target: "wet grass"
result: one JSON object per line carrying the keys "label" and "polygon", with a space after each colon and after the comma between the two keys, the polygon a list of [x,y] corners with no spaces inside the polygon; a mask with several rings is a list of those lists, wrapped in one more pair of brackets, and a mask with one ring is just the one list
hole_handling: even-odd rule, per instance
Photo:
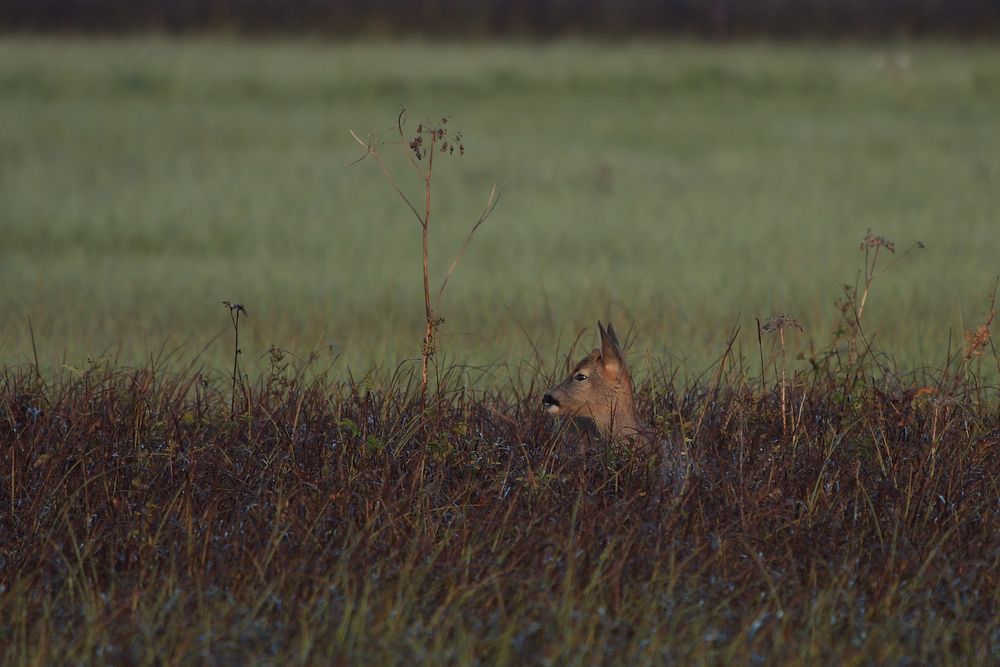
{"label": "wet grass", "polygon": [[229,379],[188,369],[95,366],[44,380],[33,366],[7,368],[0,383],[0,658],[7,664],[67,663],[664,664],[993,664],[1000,658],[1000,422],[996,391],[960,352],[944,370],[899,376],[885,371],[887,358],[846,346],[816,354],[784,387],[751,373],[756,362],[727,353],[703,381],[682,384],[668,367],[638,387],[639,410],[662,438],[689,443],[694,470],[682,492],[660,493],[647,472],[657,464],[619,447],[585,458],[566,444],[539,407],[538,396],[560,371],[532,371],[502,390],[470,390],[459,367],[440,370],[426,413],[419,410],[419,373],[412,368],[346,381],[308,374],[274,351],[264,377],[237,385],[236,415],[232,417]]}
{"label": "wet grass", "polygon": [[[998,60],[992,47],[913,45],[905,68],[896,51],[866,46],[527,45],[321,44],[7,39],[0,46],[0,204],[4,222],[0,272],[0,661],[5,663],[558,664],[992,664],[1000,660],[1000,417],[990,289],[995,285]],[[439,180],[441,262],[449,261],[494,179],[505,186],[504,200],[450,284],[428,409],[422,411],[414,362],[421,337],[417,230],[375,172],[344,166],[357,156],[346,130],[391,125],[400,102],[458,119],[469,152]],[[657,463],[619,447],[582,457],[540,410],[540,397],[589,341],[575,333],[609,313],[626,332],[641,416],[664,439],[689,445],[693,469],[685,489],[665,494],[649,478]],[[234,374],[234,332],[222,299],[245,304]],[[892,255],[868,227],[898,242]],[[918,239],[926,244],[885,272]]]}
{"label": "wet grass", "polygon": [[[271,343],[306,359],[313,350],[357,373],[418,355],[422,333],[418,227],[369,163],[347,167],[360,153],[348,132],[393,127],[400,103],[409,106],[411,122],[447,114],[465,135],[466,155],[439,165],[431,273],[438,284],[495,181],[503,190],[502,205],[479,233],[445,298],[441,348],[462,364],[515,364],[533,357],[532,342],[550,353],[600,318],[636,325],[636,354],[671,360],[693,376],[706,369],[729,329],[782,311],[796,316],[808,330],[799,350],[824,346],[836,321],[828,307],[857,272],[856,244],[870,227],[907,247],[918,239],[928,246],[918,259],[900,266],[875,297],[871,331],[907,366],[940,365],[948,347],[975,318],[997,271],[995,229],[1000,173],[1000,58],[992,45],[902,44],[485,43],[481,44],[250,42],[204,39],[61,40],[6,37],[0,44],[0,286],[0,362],[32,362],[31,318],[40,362],[47,371],[115,355],[128,366],[142,366],[161,345],[224,370],[231,359],[219,303],[223,298],[247,305],[244,345],[247,369],[263,372]],[[419,182],[401,176],[404,187],[419,192]],[[754,349],[753,335],[738,343]]]}

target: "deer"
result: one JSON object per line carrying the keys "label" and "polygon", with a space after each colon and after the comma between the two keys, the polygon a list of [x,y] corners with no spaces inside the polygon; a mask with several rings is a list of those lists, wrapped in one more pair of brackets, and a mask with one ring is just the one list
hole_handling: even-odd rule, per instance
{"label": "deer", "polygon": [[634,390],[630,374],[614,327],[609,323],[607,329],[598,321],[601,343],[601,348],[595,348],[577,364],[567,378],[544,395],[542,399],[544,408],[551,416],[567,416],[590,437],[600,442],[632,440],[643,446],[647,438],[635,411]]}
{"label": "deer", "polygon": [[638,454],[660,453],[660,481],[666,485],[671,477],[680,482],[686,475],[686,452],[673,446],[669,441],[660,440],[652,430],[643,424],[636,412],[633,383],[618,337],[611,322],[606,329],[599,320],[600,347],[594,349],[575,366],[567,378],[544,394],[542,401],[544,409],[552,416],[569,418],[581,435],[581,448],[586,440],[603,447],[613,443],[628,444]]}

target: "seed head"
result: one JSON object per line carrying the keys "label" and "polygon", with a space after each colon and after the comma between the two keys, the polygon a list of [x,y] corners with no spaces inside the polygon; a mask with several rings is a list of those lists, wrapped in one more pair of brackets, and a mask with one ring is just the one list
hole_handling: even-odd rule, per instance
{"label": "seed head", "polygon": [[[418,160],[422,158],[424,154],[423,145],[423,137],[419,134],[409,142],[409,148],[413,151],[415,156]],[[420,131],[418,127],[418,132]]]}
{"label": "seed head", "polygon": [[247,312],[245,308],[242,304],[238,303],[232,303],[227,300],[221,302],[229,309],[231,313],[241,313],[245,316],[247,316]]}
{"label": "seed head", "polygon": [[968,331],[964,334],[968,347],[966,354],[966,360],[975,356],[979,356],[983,354],[983,347],[989,340],[991,335],[988,324],[978,325],[976,331]]}
{"label": "seed head", "polygon": [[787,314],[778,314],[765,321],[760,327],[761,333],[769,333],[786,328],[794,328],[804,332],[805,330],[795,317]]}
{"label": "seed head", "polygon": [[[895,253],[895,246],[894,242],[884,237],[873,234],[870,228],[859,246],[862,251],[871,248],[876,248],[883,247],[890,252]],[[922,244],[917,244],[921,247],[922,247]]]}

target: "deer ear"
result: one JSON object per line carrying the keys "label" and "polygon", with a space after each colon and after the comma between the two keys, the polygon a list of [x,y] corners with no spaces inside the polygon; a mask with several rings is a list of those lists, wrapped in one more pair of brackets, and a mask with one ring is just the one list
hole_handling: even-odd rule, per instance
{"label": "deer ear", "polygon": [[607,327],[606,332],[611,341],[618,350],[620,354],[622,350],[621,345],[614,329],[613,325],[609,322]]}
{"label": "deer ear", "polygon": [[599,321],[598,324],[601,337],[601,354],[603,370],[605,376],[612,380],[617,380],[624,368],[624,360],[613,329],[610,325],[606,331]]}

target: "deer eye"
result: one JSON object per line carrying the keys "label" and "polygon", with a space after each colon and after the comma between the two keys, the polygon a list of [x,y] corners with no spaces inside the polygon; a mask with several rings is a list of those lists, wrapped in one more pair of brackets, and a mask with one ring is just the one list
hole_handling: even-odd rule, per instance
{"label": "deer eye", "polygon": [[577,373],[574,377],[575,380],[579,382],[585,381],[587,379],[587,375],[586,375],[582,373]]}

